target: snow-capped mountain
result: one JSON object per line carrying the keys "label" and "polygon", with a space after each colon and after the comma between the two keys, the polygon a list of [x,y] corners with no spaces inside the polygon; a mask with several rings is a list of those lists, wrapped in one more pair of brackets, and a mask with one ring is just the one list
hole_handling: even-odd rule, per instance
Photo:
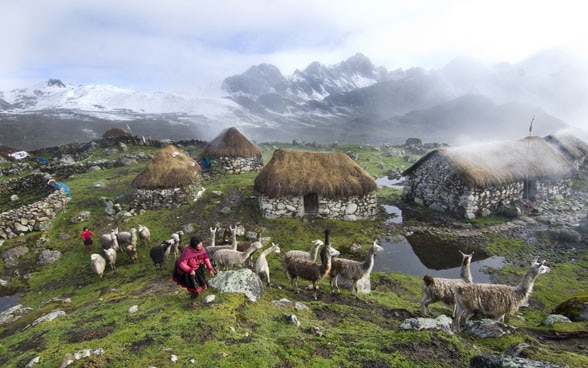
{"label": "snow-capped mountain", "polygon": [[254,65],[241,74],[227,77],[223,82],[224,97],[194,97],[159,91],[137,91],[105,85],[75,85],[55,78],[28,88],[0,92],[0,144],[16,145],[28,149],[94,139],[113,126],[131,129],[133,134],[162,139],[211,139],[226,127],[235,126],[253,141],[291,141],[295,139],[323,143],[400,143],[411,137],[418,137],[424,140],[459,144],[463,141],[520,138],[526,135],[530,120],[535,115],[534,134],[545,135],[567,126],[565,119],[583,114],[588,103],[588,79],[583,66],[569,61],[561,54],[545,53],[515,65],[503,63],[490,65],[467,59],[455,60],[440,70],[409,69],[389,71],[382,67],[376,67],[365,55],[357,54],[338,64],[327,66],[316,61],[286,77],[276,67],[269,64]]}

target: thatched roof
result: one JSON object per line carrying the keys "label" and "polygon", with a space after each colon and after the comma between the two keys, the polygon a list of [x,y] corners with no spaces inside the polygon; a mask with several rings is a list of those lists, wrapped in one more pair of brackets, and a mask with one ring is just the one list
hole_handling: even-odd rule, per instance
{"label": "thatched roof", "polygon": [[555,146],[559,150],[563,152],[566,156],[573,160],[577,160],[588,156],[588,146],[585,142],[571,134],[563,133],[554,133],[544,137],[547,142]]}
{"label": "thatched roof", "polygon": [[192,183],[200,174],[201,170],[199,165],[194,160],[184,153],[179,150],[173,145],[169,145],[161,150],[148,162],[144,168],[131,183],[132,188],[150,189],[173,188],[185,186]]}
{"label": "thatched roof", "polygon": [[373,178],[347,155],[343,153],[331,153],[307,152],[278,149],[274,153],[271,160],[265,165],[254,181],[254,188],[257,192],[265,194],[275,198],[287,195],[304,195],[314,193],[327,197],[347,197],[355,195],[365,195],[377,190],[377,184]]}
{"label": "thatched roof", "polygon": [[207,153],[210,158],[221,157],[254,157],[261,156],[261,151],[258,146],[250,141],[235,128],[231,127],[223,131],[209,143],[205,147],[201,154],[200,158],[204,158]]}
{"label": "thatched roof", "polygon": [[131,136],[131,134],[127,132],[122,128],[110,128],[104,133],[102,137],[105,138],[117,137],[122,136]]}
{"label": "thatched roof", "polygon": [[429,152],[413,165],[403,172],[402,176],[408,176],[413,173],[424,163],[436,157],[446,161],[454,168],[459,178],[470,187],[488,187],[527,179],[540,178],[551,178],[556,179],[569,176],[572,172],[572,168],[569,162],[562,153],[557,150],[540,137],[530,137],[516,141],[489,143],[457,147],[443,148]]}

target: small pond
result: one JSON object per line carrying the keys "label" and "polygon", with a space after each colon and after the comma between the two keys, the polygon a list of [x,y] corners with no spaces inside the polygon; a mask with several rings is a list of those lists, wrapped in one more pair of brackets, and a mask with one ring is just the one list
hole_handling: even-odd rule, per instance
{"label": "small pond", "polygon": [[[380,243],[384,249],[376,255],[373,270],[377,272],[398,273],[422,276],[429,274],[435,277],[454,278],[459,278],[462,258],[460,251],[471,254],[472,250],[465,244],[458,244],[441,241],[432,237],[414,236],[408,237],[396,236],[383,239]],[[481,250],[475,250],[471,265],[471,272],[473,281],[478,283],[483,282],[491,282],[488,271],[496,270],[502,268],[504,261],[504,257],[490,257]]]}
{"label": "small pond", "polygon": [[20,300],[19,300],[22,295],[21,291],[16,293],[12,295],[0,297],[0,313],[10,308],[19,304],[20,304]]}

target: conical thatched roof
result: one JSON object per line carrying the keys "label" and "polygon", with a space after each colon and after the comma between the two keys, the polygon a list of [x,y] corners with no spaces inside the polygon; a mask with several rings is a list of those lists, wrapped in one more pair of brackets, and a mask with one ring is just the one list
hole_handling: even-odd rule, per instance
{"label": "conical thatched roof", "polygon": [[235,128],[231,127],[223,131],[208,144],[205,147],[201,154],[201,158],[204,158],[207,153],[210,158],[221,157],[252,157],[261,156],[261,151],[258,146],[250,141]]}
{"label": "conical thatched roof", "polygon": [[105,138],[117,137],[122,136],[131,136],[131,134],[127,132],[122,128],[110,128],[104,133],[102,137]]}
{"label": "conical thatched roof", "polygon": [[572,172],[572,168],[569,162],[562,153],[557,150],[540,137],[530,137],[516,141],[489,143],[447,148],[443,148],[429,152],[413,165],[403,172],[402,176],[408,176],[416,170],[427,161],[436,157],[446,160],[455,170],[459,178],[470,187],[488,187],[527,179],[540,178],[551,178],[556,179],[569,176]]}
{"label": "conical thatched roof", "polygon": [[287,195],[303,195],[314,193],[328,197],[347,197],[355,195],[365,195],[377,190],[377,184],[373,178],[347,155],[343,153],[331,153],[307,152],[278,149],[274,153],[271,160],[265,165],[254,181],[254,188],[257,192],[265,194],[275,198]]}
{"label": "conical thatched roof", "polygon": [[169,145],[161,150],[148,162],[144,168],[131,183],[132,188],[151,189],[173,188],[185,186],[194,182],[201,172],[200,166],[194,160],[184,153],[179,150],[173,145]]}
{"label": "conical thatched roof", "polygon": [[555,146],[559,150],[563,152],[566,156],[573,160],[577,160],[588,156],[588,144],[571,134],[563,133],[554,133],[549,135],[544,138],[547,142]]}

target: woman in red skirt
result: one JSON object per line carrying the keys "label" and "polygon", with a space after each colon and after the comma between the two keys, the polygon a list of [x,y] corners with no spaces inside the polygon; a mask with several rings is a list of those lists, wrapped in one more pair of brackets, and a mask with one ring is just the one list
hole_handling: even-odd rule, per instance
{"label": "woman in red skirt", "polygon": [[204,273],[205,268],[207,268],[211,277],[214,277],[214,271],[209,259],[207,252],[203,246],[201,238],[197,236],[192,236],[189,245],[182,252],[176,262],[172,276],[173,280],[180,286],[185,287],[190,294],[192,299],[196,298],[206,287],[206,281]]}

